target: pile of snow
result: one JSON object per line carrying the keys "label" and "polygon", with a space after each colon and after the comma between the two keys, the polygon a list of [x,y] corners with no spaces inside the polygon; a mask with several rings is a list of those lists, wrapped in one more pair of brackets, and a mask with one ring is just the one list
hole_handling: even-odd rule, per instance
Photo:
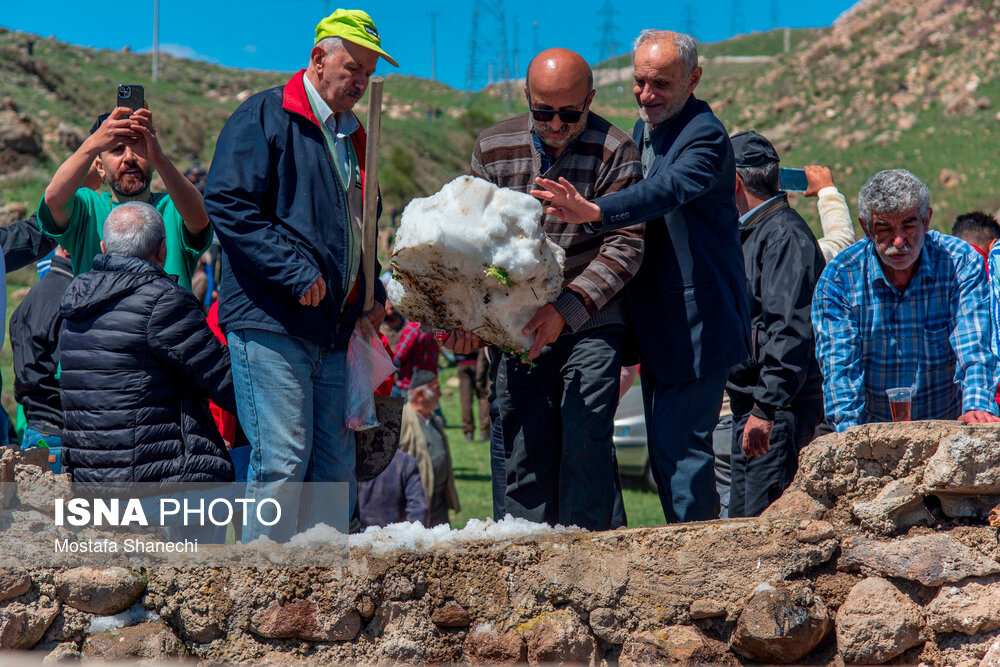
{"label": "pile of snow", "polygon": [[541,305],[554,301],[561,289],[565,252],[547,238],[541,226],[542,208],[537,200],[526,194],[498,187],[482,179],[464,175],[445,185],[436,195],[411,201],[403,212],[392,258],[393,277],[388,286],[388,298],[395,308],[411,320],[440,328],[462,328],[474,333],[487,342],[521,352],[530,346],[531,340],[520,331]]}
{"label": "pile of snow", "polygon": [[502,521],[470,519],[464,528],[455,530],[446,525],[427,528],[418,523],[400,523],[382,527],[370,527],[360,534],[350,536],[349,540],[351,548],[367,548],[376,553],[386,553],[399,550],[417,551],[453,546],[463,543],[486,540],[496,542],[534,536],[556,534],[571,534],[583,531],[576,527],[552,526],[506,515]]}
{"label": "pile of snow", "polygon": [[127,609],[117,614],[106,616],[99,616],[92,619],[87,629],[87,635],[114,629],[133,626],[150,621],[157,621],[161,618],[154,612],[146,609],[141,603],[137,602]]}

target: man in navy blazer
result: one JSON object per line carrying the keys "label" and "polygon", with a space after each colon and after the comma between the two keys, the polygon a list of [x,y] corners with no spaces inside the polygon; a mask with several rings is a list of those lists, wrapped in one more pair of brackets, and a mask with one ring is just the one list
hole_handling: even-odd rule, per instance
{"label": "man in navy blazer", "polygon": [[667,522],[705,520],[717,517],[719,498],[714,485],[712,433],[716,425],[729,369],[749,356],[749,313],[735,199],[735,162],[727,131],[706,103],[692,96],[701,76],[695,43],[689,36],[668,31],[646,30],[636,40],[634,51],[634,90],[640,116],[632,135],[641,149],[644,180],[622,191],[587,202],[567,182],[538,179],[534,195],[546,202],[545,212],[572,223],[584,223],[597,235],[646,222],[646,251],[640,273],[626,286],[628,310],[639,344],[650,462]]}

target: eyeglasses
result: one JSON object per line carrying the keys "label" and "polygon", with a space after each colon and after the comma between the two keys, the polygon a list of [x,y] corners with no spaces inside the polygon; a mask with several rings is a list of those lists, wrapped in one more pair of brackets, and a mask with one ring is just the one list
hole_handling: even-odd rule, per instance
{"label": "eyeglasses", "polygon": [[529,96],[529,109],[534,120],[541,122],[549,122],[557,115],[564,124],[574,124],[580,121],[581,117],[586,112],[587,98],[582,104],[584,110],[564,110],[538,109],[530,108],[532,104]]}

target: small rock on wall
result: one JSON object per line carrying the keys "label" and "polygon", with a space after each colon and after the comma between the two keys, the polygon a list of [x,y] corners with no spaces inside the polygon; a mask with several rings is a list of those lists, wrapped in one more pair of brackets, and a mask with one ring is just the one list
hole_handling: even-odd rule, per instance
{"label": "small rock on wall", "polygon": [[922,617],[920,608],[886,579],[870,578],[860,582],[853,587],[838,612],[836,627],[837,642],[840,653],[847,664],[882,664],[921,642]]}

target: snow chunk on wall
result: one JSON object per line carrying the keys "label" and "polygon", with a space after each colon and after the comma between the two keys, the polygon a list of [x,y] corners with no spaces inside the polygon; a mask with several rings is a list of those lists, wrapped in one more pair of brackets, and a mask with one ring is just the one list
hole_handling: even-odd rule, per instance
{"label": "snow chunk on wall", "polygon": [[388,286],[388,297],[393,306],[411,320],[442,328],[468,329],[489,343],[519,350],[529,348],[532,339],[521,334],[521,329],[541,306],[554,300],[561,290],[565,252],[547,237],[541,227],[541,203],[526,194],[498,187],[482,179],[464,175],[448,183],[434,196],[412,200],[403,211],[392,260],[393,277]]}

